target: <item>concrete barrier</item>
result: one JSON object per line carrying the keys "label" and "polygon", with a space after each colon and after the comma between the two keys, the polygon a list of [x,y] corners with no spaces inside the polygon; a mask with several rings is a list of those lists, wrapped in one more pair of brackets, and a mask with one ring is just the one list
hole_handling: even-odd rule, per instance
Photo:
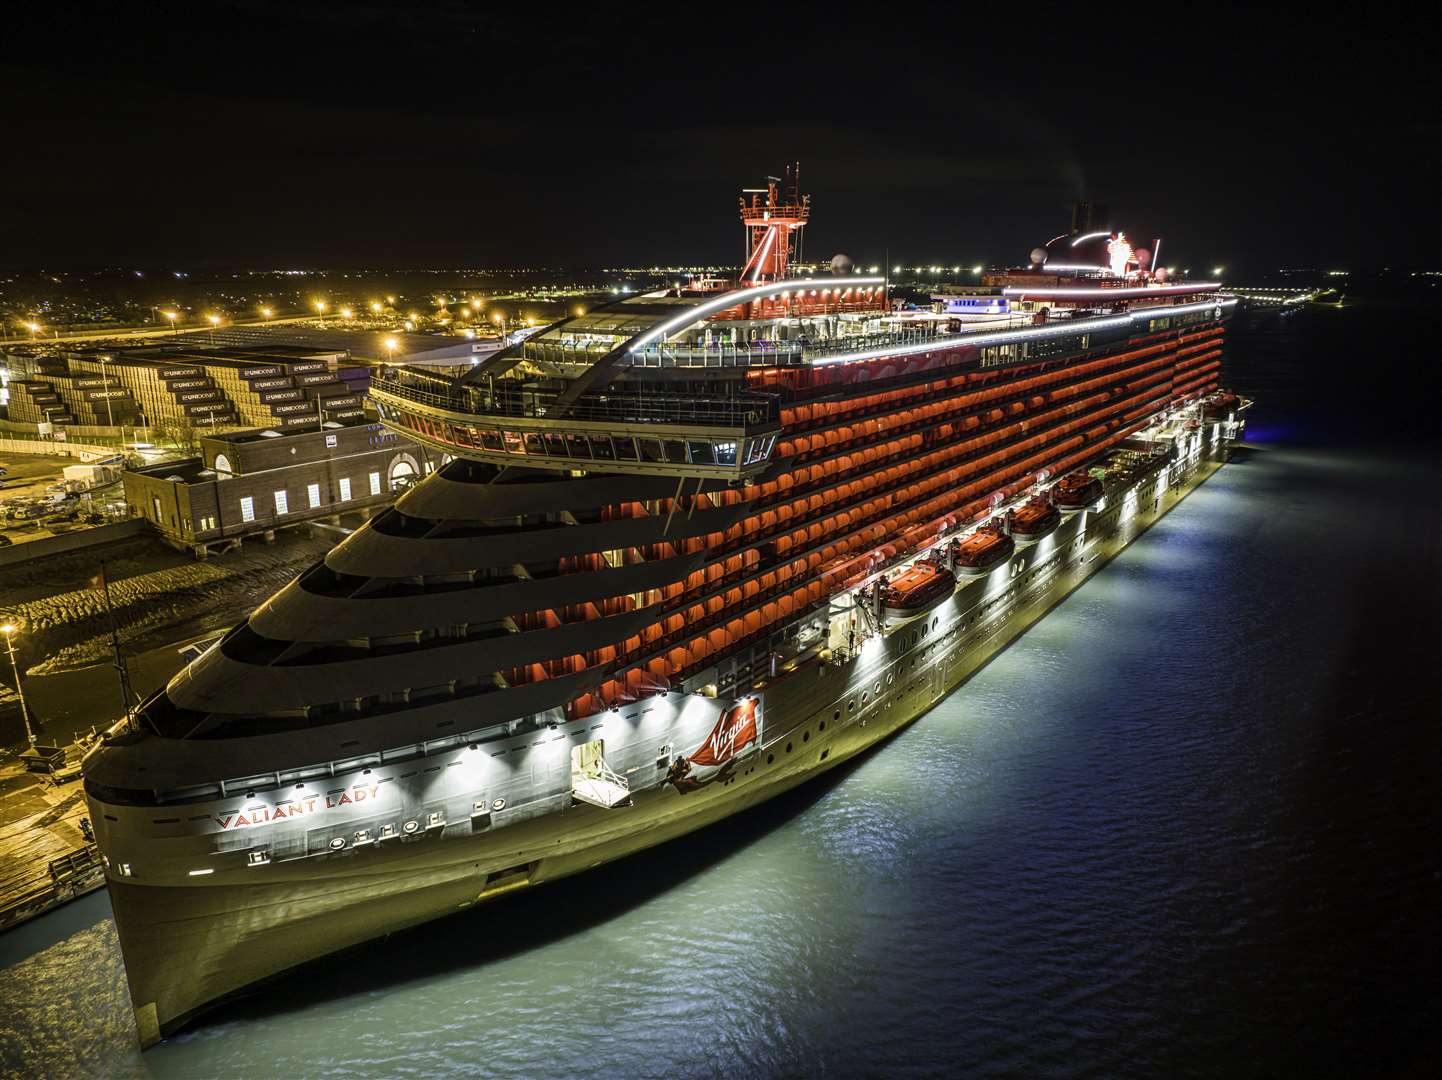
{"label": "concrete barrier", "polygon": [[133,518],[125,521],[88,528],[82,528],[54,536],[19,542],[0,549],[0,568],[6,567],[143,535],[149,528],[149,522],[143,518]]}
{"label": "concrete barrier", "polygon": [[62,456],[77,457],[83,462],[113,457],[121,453],[121,448],[75,442],[5,438],[0,438],[0,454],[8,453],[41,456]]}

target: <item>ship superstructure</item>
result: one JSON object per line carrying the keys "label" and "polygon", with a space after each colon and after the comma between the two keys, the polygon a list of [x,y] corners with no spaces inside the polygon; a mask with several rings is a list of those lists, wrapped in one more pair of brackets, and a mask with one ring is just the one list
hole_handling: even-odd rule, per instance
{"label": "ship superstructure", "polygon": [[451,459],[263,605],[143,705],[136,731],[113,738],[87,761],[86,779],[143,1040],[152,1041],[213,1001],[313,957],[662,842],[766,798],[861,750],[921,713],[1213,469],[1241,428],[1241,400],[1220,420],[1201,411],[1218,386],[1225,320],[1233,303],[1211,282],[1168,282],[1117,232],[1075,230],[1032,252],[1031,264],[911,309],[895,303],[882,276],[789,273],[811,207],[792,173],[742,197],[749,256],[737,281],[701,280],[629,297],[561,321],[482,361],[459,380],[399,367],[377,373],[371,395],[383,421]]}

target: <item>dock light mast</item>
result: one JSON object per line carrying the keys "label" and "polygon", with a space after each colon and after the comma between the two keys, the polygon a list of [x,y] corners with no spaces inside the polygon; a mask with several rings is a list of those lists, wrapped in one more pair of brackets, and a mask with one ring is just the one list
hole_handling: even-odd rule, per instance
{"label": "dock light mast", "polygon": [[784,178],[768,177],[766,189],[745,189],[742,194],[740,212],[747,236],[748,256],[741,278],[742,284],[755,284],[784,279],[789,260],[800,257],[801,230],[809,218],[809,196],[799,193],[799,163],[786,166]]}

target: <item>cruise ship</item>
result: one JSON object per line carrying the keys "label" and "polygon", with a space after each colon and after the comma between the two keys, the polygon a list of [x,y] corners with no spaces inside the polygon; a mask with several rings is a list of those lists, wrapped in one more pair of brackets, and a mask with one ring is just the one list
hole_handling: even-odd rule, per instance
{"label": "cruise ship", "polygon": [[740,812],[856,756],[924,713],[1225,463],[1250,401],[1219,391],[1225,325],[1235,303],[1212,282],[1171,279],[1122,233],[1080,216],[1013,269],[909,299],[839,255],[823,272],[797,272],[799,241],[812,209],[792,170],[741,196],[749,257],[738,278],[683,280],[563,319],[486,358],[457,379],[399,366],[378,371],[370,395],[383,423],[442,452],[445,463],[200,654],[87,757],[84,774],[142,1043],[150,1045],[216,1003],[310,960],[624,857]]}

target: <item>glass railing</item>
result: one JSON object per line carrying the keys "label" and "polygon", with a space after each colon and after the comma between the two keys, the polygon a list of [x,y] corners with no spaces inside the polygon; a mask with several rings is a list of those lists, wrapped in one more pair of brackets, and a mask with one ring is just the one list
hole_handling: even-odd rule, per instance
{"label": "glass railing", "polygon": [[744,393],[731,396],[717,396],[626,391],[615,387],[584,397],[558,412],[556,401],[561,391],[540,391],[515,385],[471,386],[425,372],[393,368],[372,377],[371,391],[447,412],[482,418],[525,418],[541,420],[551,418],[617,424],[655,424],[713,426],[748,429],[772,427],[778,422],[777,402],[770,396]]}

